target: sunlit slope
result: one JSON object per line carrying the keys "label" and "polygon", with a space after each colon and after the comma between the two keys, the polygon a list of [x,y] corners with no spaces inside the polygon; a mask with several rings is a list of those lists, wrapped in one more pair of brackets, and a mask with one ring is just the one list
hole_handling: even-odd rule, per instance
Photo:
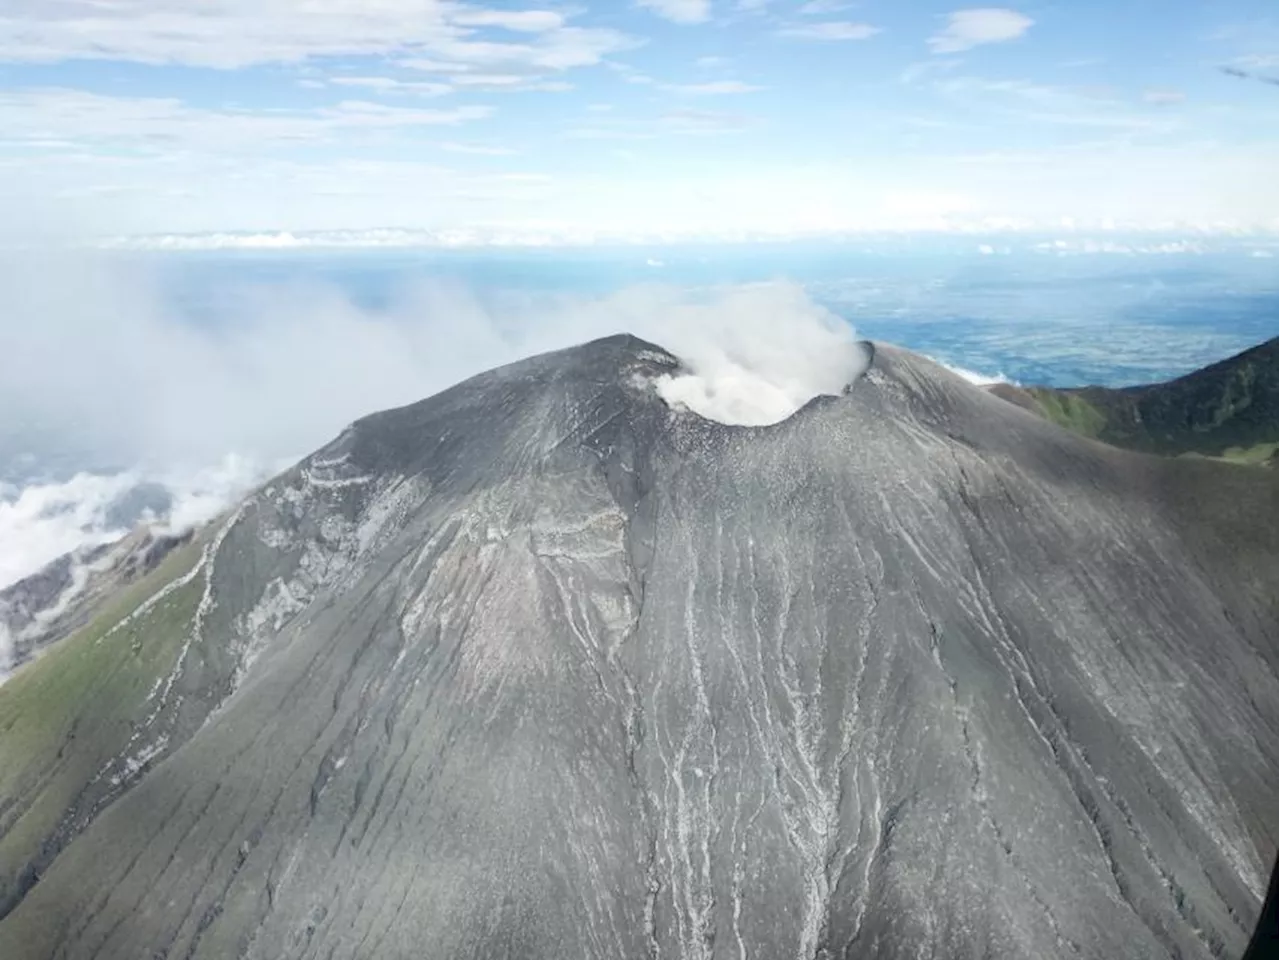
{"label": "sunlit slope", "polygon": [[1063,389],[999,385],[992,391],[1080,434],[1118,446],[1167,455],[1197,454],[1248,463],[1275,463],[1277,445],[1277,339],[1273,339],[1237,355],[1168,382],[1117,389],[1098,387]]}

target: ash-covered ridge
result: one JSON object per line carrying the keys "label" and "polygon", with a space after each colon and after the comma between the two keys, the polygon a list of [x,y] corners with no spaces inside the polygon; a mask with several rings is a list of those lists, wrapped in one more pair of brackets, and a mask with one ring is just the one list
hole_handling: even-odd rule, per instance
{"label": "ash-covered ridge", "polygon": [[[1072,435],[906,352],[881,345],[872,368],[842,396],[820,397],[773,426],[727,426],[666,405],[653,382],[680,372],[674,356],[631,337],[615,337],[490,371],[426,401],[367,418],[252,496],[176,558],[170,580],[149,579],[145,597],[58,645],[0,689],[0,881],[6,880],[0,956],[276,958],[1216,957],[1238,955],[1248,941],[1277,846],[1276,481],[1272,472],[1125,453]],[[156,685],[113,683],[91,731],[70,705],[51,726],[72,738],[34,737],[10,706],[95,656],[126,672],[152,649]],[[69,760],[91,750],[114,771],[93,806],[52,788]],[[63,796],[80,814],[51,816]]]}

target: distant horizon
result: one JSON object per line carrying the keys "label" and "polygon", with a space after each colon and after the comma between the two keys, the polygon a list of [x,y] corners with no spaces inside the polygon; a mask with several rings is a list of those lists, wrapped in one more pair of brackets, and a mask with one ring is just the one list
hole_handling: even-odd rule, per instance
{"label": "distant horizon", "polygon": [[1164,224],[1145,227],[1128,224],[1043,224],[1000,228],[979,224],[923,229],[859,229],[806,233],[771,232],[766,230],[711,233],[650,232],[633,234],[575,228],[515,227],[420,228],[393,226],[366,229],[268,230],[233,230],[149,233],[97,236],[77,242],[100,249],[183,252],[233,250],[264,252],[318,250],[433,250],[533,249],[572,251],[579,249],[690,248],[812,244],[861,245],[969,241],[974,244],[973,252],[990,255],[1015,252],[1074,253],[1167,254],[1206,252],[1204,247],[1234,242],[1264,246],[1280,244],[1280,231],[1232,224],[1205,225]]}

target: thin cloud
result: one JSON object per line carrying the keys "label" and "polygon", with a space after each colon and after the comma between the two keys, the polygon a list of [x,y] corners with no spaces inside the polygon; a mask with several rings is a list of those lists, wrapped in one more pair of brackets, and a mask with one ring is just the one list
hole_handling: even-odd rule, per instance
{"label": "thin cloud", "polygon": [[[96,0],[9,0],[0,16],[0,59],[18,62],[55,62],[86,59],[197,66],[230,69],[265,63],[299,63],[316,57],[353,56],[390,56],[408,52],[445,57],[462,62],[518,62],[555,70],[598,64],[605,55],[636,45],[635,40],[614,29],[571,27],[565,15],[544,10],[506,11],[441,3],[436,0],[327,0],[321,5],[272,0],[252,4],[239,0],[208,0],[184,5],[167,0],[141,0],[107,5]],[[474,39],[479,29],[499,29],[522,34],[528,41],[519,43]]]}
{"label": "thin cloud", "polygon": [[977,8],[955,11],[948,15],[948,22],[945,28],[927,40],[933,53],[953,53],[968,50],[980,45],[1012,41],[1022,36],[1035,23],[1032,19],[1017,11],[1006,8]]}
{"label": "thin cloud", "polygon": [[564,134],[568,139],[590,141],[649,141],[658,139],[662,134],[650,124],[630,123],[632,124],[614,124],[577,127],[568,129]]}
{"label": "thin cloud", "polygon": [[849,9],[856,5],[848,0],[809,0],[799,7],[797,12],[802,15],[809,15],[813,16],[834,14]]}
{"label": "thin cloud", "polygon": [[565,134],[572,139],[608,141],[649,141],[676,135],[717,135],[737,133],[755,126],[759,122],[757,118],[745,115],[690,107],[670,110],[653,119],[630,119],[602,116],[589,125],[571,129]]}
{"label": "thin cloud", "polygon": [[959,58],[950,58],[948,59],[933,59],[912,63],[903,69],[899,75],[899,82],[906,84],[913,84],[930,77],[951,72],[960,66],[964,62]]}
{"label": "thin cloud", "polygon": [[448,62],[484,69],[498,67],[513,69],[560,71],[599,64],[609,54],[635,47],[638,42],[612,30],[597,28],[564,27],[538,36],[526,42],[519,43],[472,39],[452,33],[445,37],[436,39],[427,46],[429,53]]}
{"label": "thin cloud", "polygon": [[672,22],[680,24],[695,24],[707,21],[710,17],[711,0],[636,0],[636,5]]}
{"label": "thin cloud", "polygon": [[573,89],[573,85],[565,81],[531,78],[515,74],[495,73],[459,74],[451,78],[451,82],[458,87],[473,90],[517,92],[522,91],[563,92]]}
{"label": "thin cloud", "polygon": [[258,112],[196,108],[171,98],[132,98],[104,96],[77,90],[49,88],[0,93],[0,144],[57,138],[72,142],[92,153],[107,147],[129,147],[146,152],[183,148],[221,152],[262,149],[266,145],[293,145],[322,142],[339,133],[359,128],[403,129],[430,126],[453,126],[490,116],[492,108],[478,104],[442,109],[398,107],[362,100],[350,100],[308,111]]}
{"label": "thin cloud", "polygon": [[[455,91],[456,87],[452,84],[417,81],[408,81],[382,76],[345,76],[329,78],[328,83],[335,86],[363,88],[381,94],[406,94],[431,97],[447,95]],[[325,83],[317,82],[318,86],[323,87]]]}
{"label": "thin cloud", "polygon": [[506,11],[502,10],[470,9],[453,14],[450,19],[452,23],[462,26],[475,27],[496,27],[516,32],[533,33],[542,33],[559,29],[565,25],[565,17],[553,11],[540,10]]}
{"label": "thin cloud", "polygon": [[652,85],[658,83],[654,78],[625,63],[617,61],[607,61],[605,65],[625,82],[640,85]]}
{"label": "thin cloud", "polygon": [[[459,88],[497,92],[523,92],[528,91],[561,92],[573,89],[572,84],[560,79],[551,79],[563,68],[544,63],[536,63],[528,57],[530,48],[521,45],[499,44],[493,50],[489,44],[470,43],[462,50],[452,46],[448,51],[454,58],[444,60],[415,57],[400,60],[396,63],[400,68],[437,76],[444,82]],[[512,59],[511,49],[520,49],[526,60]]]}
{"label": "thin cloud", "polygon": [[447,141],[439,144],[440,148],[448,152],[460,154],[484,156],[508,156],[515,155],[519,152],[513,148],[500,146]]}
{"label": "thin cloud", "polygon": [[1149,132],[1172,129],[1176,122],[1172,118],[1156,119],[1147,112],[1140,112],[1115,97],[1088,92],[1080,89],[1039,84],[1024,80],[990,80],[974,77],[956,77],[936,82],[933,87],[945,97],[970,109],[1018,120],[1060,125]]}
{"label": "thin cloud", "polygon": [[715,111],[691,109],[680,109],[667,112],[660,119],[660,123],[665,127],[672,130],[689,133],[712,134],[734,132],[746,129],[755,123],[752,117]]}
{"label": "thin cloud", "polygon": [[1143,102],[1156,105],[1172,105],[1181,103],[1186,100],[1186,94],[1178,90],[1157,88],[1145,90],[1142,95]]}
{"label": "thin cloud", "polygon": [[662,84],[662,89],[681,95],[706,96],[743,94],[760,91],[763,87],[730,80],[686,84]]}
{"label": "thin cloud", "polygon": [[777,32],[779,36],[796,39],[823,41],[858,41],[868,39],[882,32],[881,28],[867,24],[848,21],[829,21],[820,23],[802,24],[794,24],[780,28]]}
{"label": "thin cloud", "polygon": [[1276,53],[1266,54],[1255,54],[1242,55],[1233,59],[1230,65],[1247,70],[1257,70],[1266,69],[1275,70],[1280,64],[1280,57]]}

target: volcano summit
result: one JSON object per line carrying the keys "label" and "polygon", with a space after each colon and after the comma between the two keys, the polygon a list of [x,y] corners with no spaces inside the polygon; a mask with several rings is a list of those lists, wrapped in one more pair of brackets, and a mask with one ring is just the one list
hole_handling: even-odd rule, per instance
{"label": "volcano summit", "polygon": [[366,417],[202,532],[0,687],[0,956],[7,958],[520,958],[1192,958],[1240,955],[1255,924],[1277,844],[1276,472],[1265,468],[1129,453],[1074,435],[907,352],[880,345],[873,366],[842,395],[819,397],[770,426],[727,426],[665,401],[658,386],[682,375],[675,356],[621,335],[495,369],[415,405]]}

